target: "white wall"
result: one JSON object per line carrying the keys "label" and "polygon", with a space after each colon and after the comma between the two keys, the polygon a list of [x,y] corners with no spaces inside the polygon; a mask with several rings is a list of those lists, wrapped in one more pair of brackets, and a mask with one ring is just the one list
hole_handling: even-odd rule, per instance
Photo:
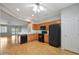
{"label": "white wall", "polygon": [[69,7],[63,9],[61,13],[61,22],[62,20],[61,24],[62,22],[61,27],[61,45],[63,46],[60,46],[64,49],[65,49],[75,52],[79,53],[79,4],[74,4],[76,5],[73,5]]}
{"label": "white wall", "polygon": [[27,34],[28,32],[28,31],[27,27],[23,26],[22,26],[20,34]]}

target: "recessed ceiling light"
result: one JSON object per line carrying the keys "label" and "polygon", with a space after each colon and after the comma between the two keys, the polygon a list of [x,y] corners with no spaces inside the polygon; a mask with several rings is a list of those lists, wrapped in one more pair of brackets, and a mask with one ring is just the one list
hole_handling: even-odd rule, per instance
{"label": "recessed ceiling light", "polygon": [[34,16],[33,14],[32,16]]}
{"label": "recessed ceiling light", "polygon": [[20,11],[20,9],[18,8],[15,9],[18,11]]}
{"label": "recessed ceiling light", "polygon": [[31,22],[31,20],[27,19],[26,20],[26,21]]}

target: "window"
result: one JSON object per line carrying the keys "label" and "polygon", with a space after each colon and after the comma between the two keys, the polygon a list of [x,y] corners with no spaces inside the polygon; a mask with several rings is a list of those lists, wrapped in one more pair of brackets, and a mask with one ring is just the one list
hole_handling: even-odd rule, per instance
{"label": "window", "polygon": [[18,27],[14,26],[16,27],[12,27],[12,34],[17,34],[22,30],[20,29],[22,28]]}
{"label": "window", "polygon": [[15,27],[13,27],[12,30],[12,34],[15,34],[16,32]]}
{"label": "window", "polygon": [[0,33],[7,33],[7,26],[0,26]]}
{"label": "window", "polygon": [[7,31],[7,27],[5,26],[0,27],[2,28],[2,33],[6,33]]}

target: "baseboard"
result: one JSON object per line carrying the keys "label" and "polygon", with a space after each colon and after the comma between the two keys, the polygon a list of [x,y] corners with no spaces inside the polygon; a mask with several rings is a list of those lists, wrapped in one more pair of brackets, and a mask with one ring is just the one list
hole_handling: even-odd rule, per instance
{"label": "baseboard", "polygon": [[74,52],[66,49],[63,49],[67,51],[68,51],[77,55],[79,55],[79,53]]}

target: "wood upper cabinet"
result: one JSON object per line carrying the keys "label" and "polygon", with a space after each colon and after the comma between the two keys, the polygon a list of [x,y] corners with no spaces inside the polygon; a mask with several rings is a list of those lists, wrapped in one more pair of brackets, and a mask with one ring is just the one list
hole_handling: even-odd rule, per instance
{"label": "wood upper cabinet", "polygon": [[46,23],[34,24],[32,26],[33,30],[40,30],[41,25],[42,26],[46,26],[46,30],[49,30],[49,25],[54,24],[60,24],[61,22],[61,20],[56,20],[56,21],[44,22]]}
{"label": "wood upper cabinet", "polygon": [[41,27],[37,24],[33,24],[32,27],[33,30],[39,30],[40,28]]}

